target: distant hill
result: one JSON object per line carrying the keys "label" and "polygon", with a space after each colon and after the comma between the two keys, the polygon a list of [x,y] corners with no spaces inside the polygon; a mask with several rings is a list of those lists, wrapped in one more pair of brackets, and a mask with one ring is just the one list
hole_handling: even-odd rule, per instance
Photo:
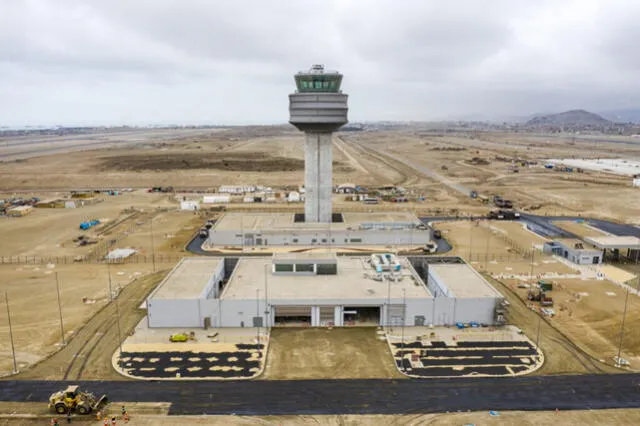
{"label": "distant hill", "polygon": [[584,110],[572,110],[555,114],[550,114],[538,116],[531,119],[526,124],[530,126],[604,126],[613,124],[614,123],[598,115]]}

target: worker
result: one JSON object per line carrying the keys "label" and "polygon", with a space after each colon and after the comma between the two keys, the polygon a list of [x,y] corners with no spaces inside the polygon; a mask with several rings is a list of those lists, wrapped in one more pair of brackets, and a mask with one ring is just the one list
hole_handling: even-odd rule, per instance
{"label": "worker", "polygon": [[126,406],[122,405],[121,412],[122,415],[124,416],[126,413],[127,412],[125,407]]}
{"label": "worker", "polygon": [[96,410],[96,420],[99,421],[100,421],[102,417],[102,413],[99,409],[97,412]]}
{"label": "worker", "polygon": [[116,418],[114,415],[111,420],[111,426],[116,426]]}
{"label": "worker", "polygon": [[108,417],[104,417],[104,419],[103,426],[109,426],[109,421]]}
{"label": "worker", "polygon": [[71,411],[69,411],[71,410],[67,411],[67,422],[69,425],[72,421]]}
{"label": "worker", "polygon": [[51,421],[51,425],[54,426],[59,426],[58,420],[57,418],[53,418]]}
{"label": "worker", "polygon": [[123,415],[123,421],[126,423],[130,422],[129,421],[129,417],[127,412],[126,411]]}

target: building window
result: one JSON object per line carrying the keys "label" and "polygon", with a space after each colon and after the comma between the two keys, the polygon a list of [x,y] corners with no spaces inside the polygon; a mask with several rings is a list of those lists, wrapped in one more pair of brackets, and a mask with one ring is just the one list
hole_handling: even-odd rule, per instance
{"label": "building window", "polygon": [[323,82],[319,80],[315,80],[317,81],[314,81],[314,88],[317,89],[322,89],[322,84]]}
{"label": "building window", "polygon": [[326,243],[327,241],[327,239],[322,239],[321,241],[322,243]]}
{"label": "building window", "polygon": [[350,242],[353,243],[361,243],[362,241],[362,239],[360,238],[351,238]]}
{"label": "building window", "polygon": [[312,264],[297,264],[295,265],[296,269],[296,272],[313,272],[314,270],[314,265]]}
{"label": "building window", "polygon": [[317,242],[317,238],[316,240],[315,238],[311,240],[312,245],[313,244]]}
{"label": "building window", "polygon": [[294,243],[298,243],[298,239],[292,239],[293,244]]}
{"label": "building window", "polygon": [[275,264],[275,272],[293,272],[294,270],[293,264]]}
{"label": "building window", "polygon": [[329,87],[329,81],[324,81],[323,84],[323,89],[328,89]]}
{"label": "building window", "polygon": [[333,263],[335,264],[320,264],[316,265],[316,274],[321,275],[336,275],[337,273],[337,264]]}

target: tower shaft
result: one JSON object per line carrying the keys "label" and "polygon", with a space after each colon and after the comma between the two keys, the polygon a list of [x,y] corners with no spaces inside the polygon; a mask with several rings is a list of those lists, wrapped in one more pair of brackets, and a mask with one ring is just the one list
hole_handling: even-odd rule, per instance
{"label": "tower shaft", "polygon": [[332,132],[305,132],[305,222],[310,222],[331,223],[332,215]]}

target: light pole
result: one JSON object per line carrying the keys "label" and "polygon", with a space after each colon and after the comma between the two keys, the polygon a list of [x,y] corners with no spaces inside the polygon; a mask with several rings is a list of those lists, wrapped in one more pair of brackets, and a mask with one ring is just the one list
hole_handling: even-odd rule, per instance
{"label": "light pole", "polygon": [[[405,346],[404,336],[406,317],[406,289],[402,288],[403,294],[403,313],[402,324],[401,339],[402,345],[401,343],[402,349],[402,360],[404,360],[404,356],[405,356],[404,352]],[[403,371],[405,370],[403,361],[402,363],[402,367]]]}
{"label": "light pole", "polygon": [[[112,282],[110,268],[110,264],[109,259],[107,265],[108,272],[108,276],[110,296],[110,301],[115,301],[116,317],[117,326],[120,358],[122,355],[122,336],[119,318],[119,306],[118,297],[113,297],[112,286]],[[120,360],[119,358],[118,364],[120,364]]]}
{"label": "light pole", "polygon": [[13,370],[14,374],[18,373],[16,357],[13,337],[12,328],[11,318],[9,305],[8,294],[9,293],[5,292],[5,298],[7,311],[8,321],[10,335],[10,339],[13,361],[13,365],[14,369]]}
{"label": "light pole", "polygon": [[260,322],[259,317],[260,319],[259,299],[259,289],[256,289],[256,316],[257,336],[257,345],[259,350],[260,344]]}
{"label": "light pole", "polygon": [[150,219],[150,228],[151,246],[152,256],[153,272],[156,272],[155,253],[154,235],[153,232],[153,218],[154,220],[153,214]]}
{"label": "light pole", "polygon": [[59,287],[58,272],[55,272],[55,277],[57,294],[57,298],[59,310],[60,324],[62,340],[62,344],[66,346],[65,333],[64,334],[63,320],[61,306],[60,292]]}
{"label": "light pole", "polygon": [[472,242],[473,220],[471,215],[470,213],[469,220],[470,220],[469,224],[469,262],[470,264],[472,260],[471,255],[472,257]]}
{"label": "light pole", "polygon": [[268,307],[268,268],[269,264],[266,263],[264,266],[265,266],[265,277],[264,281],[265,289],[265,312],[264,310],[265,316],[265,328],[269,328],[269,321],[270,313]]}
{"label": "light pole", "polygon": [[[620,332],[620,336],[618,348],[616,363],[617,367],[621,365],[621,350],[623,341],[624,333],[624,328],[627,310],[628,304],[629,294],[629,290],[627,286],[624,308],[622,319]],[[640,275],[637,279],[638,283],[636,289],[637,293],[640,289]]]}

